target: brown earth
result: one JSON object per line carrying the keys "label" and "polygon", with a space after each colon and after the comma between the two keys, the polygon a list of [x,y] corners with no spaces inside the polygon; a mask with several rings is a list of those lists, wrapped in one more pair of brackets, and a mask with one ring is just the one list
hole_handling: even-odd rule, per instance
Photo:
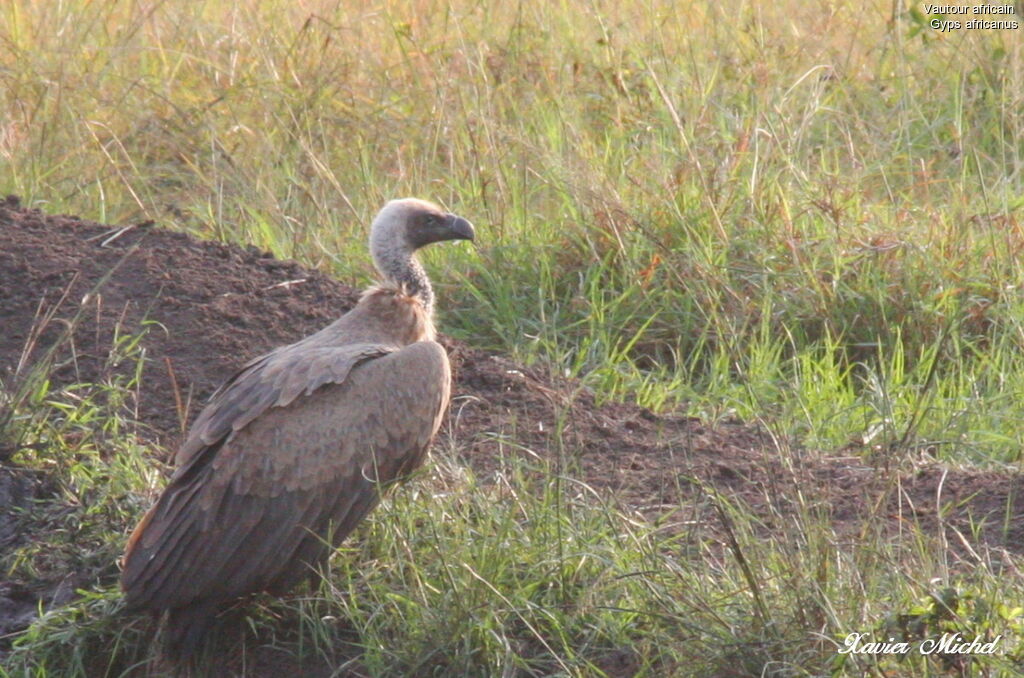
{"label": "brown earth", "polygon": [[[500,468],[500,455],[523,455],[535,461],[539,474],[559,469],[645,517],[661,520],[668,530],[706,524],[705,536],[717,534],[718,517],[710,509],[708,488],[754,511],[767,531],[789,529],[800,505],[829,516],[841,540],[879,523],[895,538],[912,522],[949,541],[951,550],[970,559],[972,551],[1024,551],[1024,503],[1018,496],[1018,474],[953,468],[930,462],[900,462],[893,471],[866,463],[864,454],[826,455],[775,439],[763,430],[736,422],[707,423],[676,415],[659,415],[627,403],[596,404],[592,394],[575,383],[447,339],[456,376],[451,413],[441,441],[451,441],[461,460],[486,477]],[[144,320],[151,321],[142,342],[146,358],[136,413],[141,435],[171,450],[181,434],[183,420],[194,414],[216,386],[248,358],[317,330],[354,305],[358,292],[320,273],[248,248],[201,241],[148,224],[117,228],[22,208],[14,197],[0,204],[0,381],[11,389],[21,375],[59,339],[70,318],[82,312],[71,340],[58,349],[53,377],[58,384],[99,381],[132,367],[129,361],[112,367],[108,359],[115,334],[138,333]],[[12,450],[0,448],[0,549],[20,540],[4,517],[30,487],[9,460]],[[0,619],[15,601],[0,585]],[[565,446],[555,443],[559,425]]]}

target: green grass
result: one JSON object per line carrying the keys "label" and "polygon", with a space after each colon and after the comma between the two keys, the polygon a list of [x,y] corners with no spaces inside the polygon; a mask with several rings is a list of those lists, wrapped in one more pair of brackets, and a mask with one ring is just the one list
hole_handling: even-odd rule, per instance
{"label": "green grass", "polygon": [[[153,219],[163,226],[267,249],[358,284],[367,281],[366,224],[385,199],[410,194],[440,200],[478,224],[479,248],[426,254],[439,289],[444,331],[581,379],[603,399],[624,399],[705,417],[758,420],[775,433],[826,450],[849,444],[911,456],[923,448],[956,465],[1019,465],[1024,444],[1024,275],[1024,42],[1021,31],[933,32],[897,3],[784,4],[639,2],[482,3],[442,0],[365,5],[352,2],[14,2],[0,8],[0,191],[19,194],[30,205],[114,223]],[[820,519],[765,540],[741,508],[732,509],[740,547],[755,570],[744,574],[737,557],[661,536],[592,501],[576,506],[558,490],[531,487],[522,468],[510,463],[505,491],[437,471],[424,487],[457,485],[428,500],[429,489],[403,492],[368,525],[354,559],[339,558],[335,582],[347,595],[295,603],[313,638],[337,639],[341,631],[316,621],[321,609],[358,627],[366,664],[375,675],[432,671],[595,675],[603,653],[629,647],[646,673],[757,672],[767,662],[784,675],[859,674],[864,667],[838,666],[826,639],[923,607],[933,575],[965,594],[965,614],[1021,600],[1019,579],[984,561],[964,575],[941,570],[939,544],[891,545],[880,539],[838,549]],[[60,483],[133,499],[100,504],[88,569],[111,557],[154,481],[116,407],[87,408],[108,384],[18,401],[17,436],[45,442]],[[102,621],[115,596],[99,576],[99,596],[45,618],[24,641],[14,675],[64,675],[80,648],[122,639],[117,662],[131,662],[138,644]],[[22,552],[2,562],[25,577],[42,567],[40,553]],[[416,555],[409,571],[388,569],[396,553]],[[925,676],[941,667],[871,668]],[[121,425],[98,445],[88,433]],[[131,468],[109,467],[125,453]]]}

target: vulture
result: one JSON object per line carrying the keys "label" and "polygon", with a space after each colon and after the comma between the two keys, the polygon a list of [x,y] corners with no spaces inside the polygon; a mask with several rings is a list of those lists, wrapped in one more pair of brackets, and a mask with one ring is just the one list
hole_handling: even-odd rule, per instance
{"label": "vulture", "polygon": [[253,592],[283,593],[324,567],[330,554],[379,501],[382,489],[419,467],[446,411],[450,392],[450,368],[445,350],[435,341],[433,288],[414,254],[417,249],[438,241],[474,239],[471,222],[420,199],[389,201],[372,222],[369,244],[373,260],[384,281],[366,290],[355,307],[321,331],[250,361],[215,392],[195,421],[176,456],[176,468],[165,490],[130,535],[122,562],[121,584],[127,609],[165,615],[166,651],[173,657],[188,658],[201,646],[214,617],[228,602]]}

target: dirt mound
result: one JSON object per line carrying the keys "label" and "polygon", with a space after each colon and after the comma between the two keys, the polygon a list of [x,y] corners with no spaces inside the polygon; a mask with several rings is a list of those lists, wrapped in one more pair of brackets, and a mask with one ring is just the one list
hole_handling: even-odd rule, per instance
{"label": "dirt mound", "polygon": [[[1019,480],[1015,475],[959,471],[934,465],[900,474],[879,471],[858,457],[829,456],[780,445],[762,431],[737,423],[706,424],[688,417],[659,416],[631,404],[597,404],[586,388],[446,339],[456,376],[451,414],[445,435],[455,440],[466,461],[485,474],[497,468],[499,452],[554,460],[556,468],[650,516],[682,512],[702,522],[707,486],[753,507],[769,529],[792,516],[797,500],[829,515],[840,533],[855,534],[867,520],[885,519],[896,532],[904,520],[935,528],[959,544],[958,530],[972,540],[1020,551],[1023,507],[1013,491]],[[356,303],[357,291],[296,263],[280,261],[255,249],[202,241],[146,223],[120,229],[22,208],[10,197],[0,207],[0,379],[10,385],[20,360],[27,366],[61,335],[67,319],[82,312],[73,340],[58,355],[57,382],[97,381],[134,365],[112,365],[108,358],[115,336],[138,331],[150,320],[143,342],[146,360],[136,414],[145,434],[172,448],[186,419],[195,414],[215,387],[246,359],[319,329]],[[974,534],[968,529],[972,522],[983,526]]]}
{"label": "dirt mound", "polygon": [[108,356],[117,334],[138,332],[144,319],[150,321],[144,344],[147,354],[138,418],[166,443],[181,431],[174,393],[184,402],[192,399],[191,413],[245,359],[322,327],[356,303],[357,293],[317,272],[303,270],[293,262],[282,262],[253,248],[243,249],[210,242],[140,224],[124,231],[69,217],[47,217],[35,211],[17,210],[10,198],[0,212],[0,279],[5,281],[0,293],[0,378],[9,382],[24,346],[31,341],[37,354],[56,341],[66,325],[60,322],[48,322],[38,337],[30,335],[39,316],[55,309],[57,318],[67,319],[85,307],[73,341],[58,358],[57,379],[63,383],[98,381],[108,375]]}

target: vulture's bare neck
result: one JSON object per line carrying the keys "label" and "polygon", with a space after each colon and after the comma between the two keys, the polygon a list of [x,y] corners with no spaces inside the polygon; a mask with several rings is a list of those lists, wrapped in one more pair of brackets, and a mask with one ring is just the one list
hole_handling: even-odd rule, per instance
{"label": "vulture's bare neck", "polygon": [[431,284],[425,270],[415,257],[412,251],[406,247],[396,246],[389,247],[382,246],[373,248],[373,254],[376,266],[387,282],[391,283],[410,296],[418,300],[429,317],[433,315],[434,295]]}

